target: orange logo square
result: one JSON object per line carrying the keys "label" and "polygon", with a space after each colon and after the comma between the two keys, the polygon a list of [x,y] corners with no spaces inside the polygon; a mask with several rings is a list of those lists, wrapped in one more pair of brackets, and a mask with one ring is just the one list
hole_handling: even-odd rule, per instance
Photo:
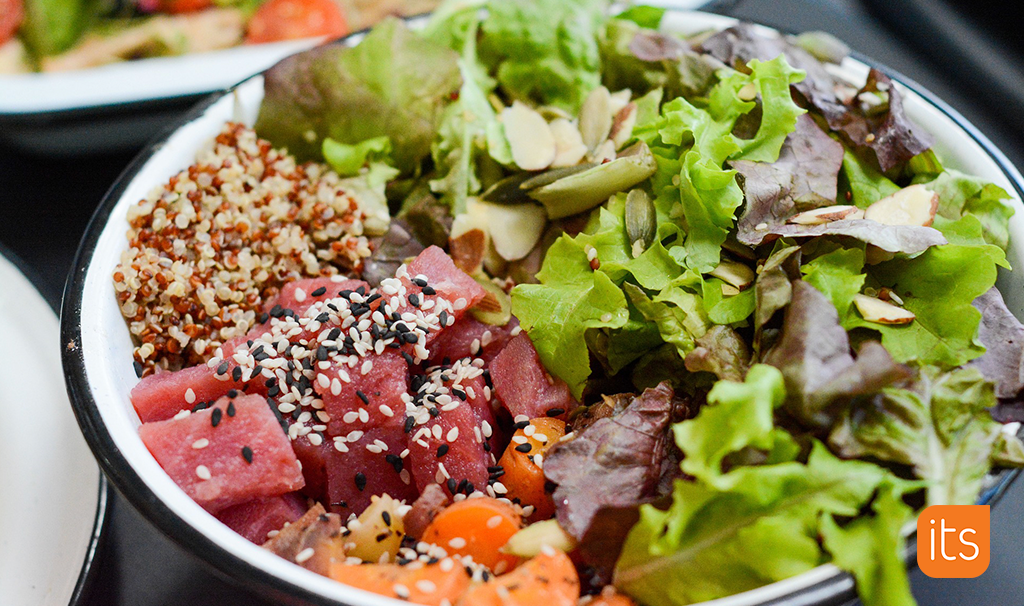
{"label": "orange logo square", "polygon": [[979,576],[988,568],[990,559],[990,506],[970,505],[929,506],[919,515],[917,523],[917,539],[918,543],[917,558],[918,565],[925,575],[935,578],[974,578]]}

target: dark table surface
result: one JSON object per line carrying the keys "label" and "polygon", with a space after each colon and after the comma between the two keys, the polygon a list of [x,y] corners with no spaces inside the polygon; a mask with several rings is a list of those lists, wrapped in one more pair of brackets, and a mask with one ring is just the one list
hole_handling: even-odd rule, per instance
{"label": "dark table surface", "polygon": [[[0,207],[5,212],[0,224],[0,242],[24,261],[41,291],[53,301],[58,301],[77,245],[92,212],[108,188],[131,159],[135,152],[67,159],[36,157],[0,146]],[[203,606],[260,605],[268,603],[240,587],[222,580],[147,523],[116,493],[111,500],[107,532],[98,557],[94,587],[85,604],[110,606],[177,605]],[[928,35],[907,22],[888,30],[853,0],[745,0],[730,7],[730,14],[792,31],[825,30],[841,37],[856,50],[887,65],[924,85],[956,108],[992,139],[1018,167],[1024,167],[1024,146],[1017,129],[1009,128],[981,103],[978,96],[950,80],[944,66],[916,52],[902,40]],[[1021,548],[1024,543],[1024,480],[1014,484],[992,513],[992,548],[990,569],[974,580],[931,580],[916,570],[911,574],[914,592],[922,606],[937,606],[966,604],[1009,606],[1024,604],[1024,560]],[[897,37],[901,30],[908,38]]]}

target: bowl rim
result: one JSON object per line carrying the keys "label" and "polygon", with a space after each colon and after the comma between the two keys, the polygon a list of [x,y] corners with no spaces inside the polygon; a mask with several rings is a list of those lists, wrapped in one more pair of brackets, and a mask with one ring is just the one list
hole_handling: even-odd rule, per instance
{"label": "bowl rim", "polygon": [[[61,351],[66,386],[73,410],[86,440],[110,483],[152,524],[164,535],[211,566],[216,573],[246,589],[263,591],[266,597],[288,604],[343,604],[309,588],[265,571],[249,561],[235,555],[171,510],[146,484],[131,463],[121,452],[105,426],[89,385],[82,347],[82,308],[86,276],[99,240],[119,200],[140,171],[175,132],[201,117],[216,103],[239,87],[264,75],[263,71],[248,77],[231,87],[208,95],[152,139],[126,167],[106,193],[90,219],[74,258],[64,289],[60,317]],[[1024,202],[1024,178],[1002,151],[958,111],[926,88],[896,70],[855,51],[848,56],[856,61],[883,72],[907,90],[914,93],[961,129],[988,155],[1012,186],[1016,198]],[[753,602],[761,606],[840,606],[857,597],[852,575],[833,567],[831,574],[791,592]],[[994,482],[980,495],[979,504],[994,505],[1020,473],[1020,468],[998,471]],[[909,565],[916,566],[916,538],[912,536],[908,541],[905,557]],[[365,29],[335,40],[329,44],[344,44],[367,33]],[[706,12],[710,16],[737,22],[742,20]],[[781,28],[758,25],[784,34],[790,33]],[[403,18],[406,22],[422,19],[428,15]],[[669,12],[703,12],[669,9]],[[720,601],[704,602],[710,606]]]}

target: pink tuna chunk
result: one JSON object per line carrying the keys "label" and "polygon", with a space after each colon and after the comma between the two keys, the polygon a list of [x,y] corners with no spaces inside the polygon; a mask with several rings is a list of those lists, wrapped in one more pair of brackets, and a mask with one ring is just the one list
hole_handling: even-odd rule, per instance
{"label": "pink tuna chunk", "polygon": [[295,492],[283,495],[258,499],[229,507],[217,513],[216,517],[227,526],[251,542],[261,545],[267,541],[269,532],[281,529],[285,524],[295,522],[307,511],[306,499]]}
{"label": "pink tuna chunk", "polygon": [[[344,442],[342,447],[347,452],[340,452],[334,447],[326,451],[327,496],[329,508],[345,517],[351,513],[359,514],[369,505],[371,496],[385,494],[411,503],[418,494],[403,460],[400,456],[405,447],[407,437],[400,423],[369,429],[355,440]],[[380,444],[387,445],[387,450],[381,449]]]}
{"label": "pink tuna chunk", "polygon": [[[290,442],[274,414],[261,396],[241,396],[232,400],[221,398],[211,408],[193,413],[183,418],[143,424],[139,431],[142,440],[164,470],[194,500],[209,511],[214,512],[254,499],[279,495],[301,489],[305,485],[301,469]],[[247,459],[247,453],[251,453],[251,463]]]}
{"label": "pink tuna chunk", "polygon": [[[318,391],[322,394],[325,410],[330,416],[328,430],[331,436],[346,435],[353,430],[363,430],[387,424],[400,426],[404,418],[405,405],[401,397],[408,392],[408,365],[404,358],[392,350],[388,350],[382,355],[370,355],[358,362],[355,367],[334,365],[326,370],[317,370],[317,374],[325,376],[332,387],[324,388],[316,381]],[[361,410],[366,410],[365,419],[346,420],[346,415],[350,413],[358,415]],[[367,373],[363,374],[362,369],[368,362]],[[335,386],[339,387],[338,394],[334,394]],[[344,380],[345,375],[350,381]]]}
{"label": "pink tuna chunk", "polygon": [[577,405],[566,383],[560,379],[553,377],[546,372],[532,343],[526,333],[522,332],[511,340],[490,364],[490,375],[493,382],[496,394],[513,418],[523,414],[528,418],[551,416],[565,419],[568,412]]}
{"label": "pink tuna chunk", "polygon": [[[145,377],[131,390],[130,399],[141,421],[145,423],[169,419],[182,410],[187,409],[191,410],[197,403],[214,401],[223,396],[231,389],[241,390],[245,385],[230,380],[230,372],[226,380],[217,377],[215,370],[205,365],[200,365],[176,371],[162,371]],[[188,395],[188,390],[192,390],[192,396]]]}
{"label": "pink tuna chunk", "polygon": [[504,326],[494,326],[482,323],[468,314],[436,337],[430,347],[430,361],[440,363],[446,358],[452,361],[467,357],[479,357],[488,362],[498,354],[512,338],[512,332],[518,325],[518,320],[514,317]]}

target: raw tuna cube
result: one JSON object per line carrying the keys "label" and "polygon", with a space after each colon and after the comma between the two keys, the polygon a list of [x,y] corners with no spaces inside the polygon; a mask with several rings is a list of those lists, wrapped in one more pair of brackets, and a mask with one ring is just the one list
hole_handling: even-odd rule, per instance
{"label": "raw tuna cube", "polygon": [[[458,269],[444,251],[434,245],[426,249],[407,266],[407,275],[402,277],[401,281],[406,291],[405,298],[398,297],[399,304],[394,310],[401,314],[422,311],[426,315],[437,315],[438,300],[445,300],[449,305],[451,311],[445,311],[445,317],[457,320],[463,316],[467,310],[482,299],[487,294],[474,279]],[[432,330],[425,339],[428,344],[441,333]],[[425,287],[415,282],[420,275],[427,281]],[[391,301],[386,289],[382,289],[384,295]],[[424,294],[424,288],[430,289]]]}
{"label": "raw tuna cube", "polygon": [[457,299],[462,298],[466,301],[466,310],[482,299],[486,294],[483,288],[470,276],[456,267],[450,257],[440,248],[436,246],[430,246],[418,255],[407,267],[410,280],[421,274],[427,279],[429,285],[445,298],[454,303]]}
{"label": "raw tuna cube", "polygon": [[[292,310],[301,315],[314,303],[318,301],[325,301],[338,296],[340,291],[347,290],[355,290],[361,286],[368,293],[371,287],[365,282],[360,280],[344,279],[338,282],[331,278],[313,278],[293,281],[284,285],[279,294],[264,305],[264,311],[268,312],[276,306]],[[314,295],[320,288],[324,288],[324,292],[318,295]]]}
{"label": "raw tuna cube", "polygon": [[169,419],[182,410],[187,409],[191,410],[197,403],[214,401],[223,396],[231,389],[241,389],[242,384],[229,380],[223,380],[216,376],[215,370],[205,365],[200,365],[176,371],[163,371],[145,377],[131,390],[130,399],[141,421],[145,423]]}
{"label": "raw tuna cube", "polygon": [[254,543],[261,545],[268,540],[267,534],[299,519],[307,510],[306,499],[295,492],[284,495],[258,499],[230,507],[215,514],[220,521],[239,534]]}
{"label": "raw tuna cube", "polygon": [[292,443],[292,447],[302,467],[302,473],[305,479],[305,485],[301,492],[305,495],[319,501],[324,499],[326,495],[326,462],[327,450],[333,447],[328,439],[319,445],[314,445],[309,441],[308,436],[298,436]]}
{"label": "raw tuna cube", "polygon": [[144,424],[139,428],[140,437],[161,466],[180,487],[201,506],[212,512],[255,499],[279,495],[301,489],[305,485],[301,469],[290,442],[274,414],[261,396],[251,395],[231,399],[221,398],[211,407],[182,418]]}
{"label": "raw tuna cube", "polygon": [[435,363],[440,363],[445,359],[452,361],[467,357],[479,357],[488,362],[503,349],[512,337],[512,332],[518,325],[518,320],[513,317],[507,325],[499,327],[482,323],[471,316],[467,315],[450,327],[440,333],[432,342],[430,348],[430,360]]}
{"label": "raw tuna cube", "polygon": [[[355,440],[343,442],[341,446],[346,452],[340,452],[334,444],[327,452],[326,463],[328,503],[330,509],[345,518],[351,513],[360,514],[370,503],[371,496],[385,494],[411,503],[418,493],[404,462],[400,455],[405,448],[407,436],[400,424],[391,424],[367,430]],[[380,448],[381,444],[387,445],[386,451]]]}
{"label": "raw tuna cube", "polygon": [[554,416],[564,419],[569,411],[578,404],[571,396],[569,388],[565,382],[548,374],[542,365],[535,349],[526,333],[522,332],[511,340],[490,364],[490,374],[497,396],[514,418],[521,415],[531,418]]}
{"label": "raw tuna cube", "polygon": [[[327,412],[330,416],[328,431],[331,436],[346,435],[353,430],[363,430],[387,424],[400,426],[404,418],[405,405],[402,396],[408,392],[408,363],[397,353],[389,349],[382,355],[369,355],[352,368],[335,365],[326,370],[317,370],[318,375],[317,384]],[[325,376],[331,387],[323,388],[319,375]],[[352,419],[351,415],[358,415],[362,409],[366,411],[364,417]],[[369,362],[367,373],[363,375],[362,368]],[[345,375],[350,381],[342,380]]]}
{"label": "raw tuna cube", "polygon": [[[488,477],[487,467],[494,464],[494,458],[484,450],[482,442],[478,441],[475,429],[479,429],[480,423],[475,412],[468,403],[463,403],[456,408],[442,413],[435,419],[413,430],[414,439],[409,442],[409,454],[406,460],[412,469],[412,473],[417,489],[421,491],[434,482],[441,483],[450,494],[460,489],[469,494],[468,482],[476,489],[485,490]],[[445,472],[439,469],[443,463]],[[449,477],[455,483],[448,483]]]}

